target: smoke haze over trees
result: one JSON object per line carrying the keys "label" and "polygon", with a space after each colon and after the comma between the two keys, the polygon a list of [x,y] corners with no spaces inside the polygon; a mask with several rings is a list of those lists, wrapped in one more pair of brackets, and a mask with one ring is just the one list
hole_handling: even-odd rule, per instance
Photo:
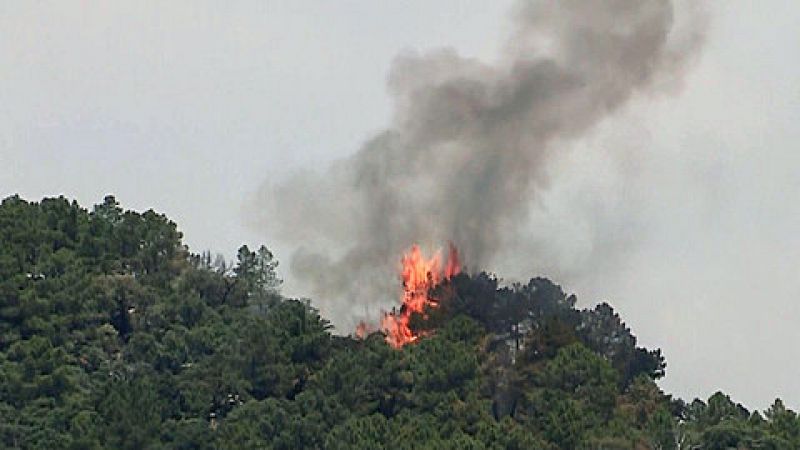
{"label": "smoke haze over trees", "polygon": [[330,325],[309,302],[283,298],[275,271],[277,262],[267,248],[240,248],[235,262],[189,252],[175,223],[151,210],[141,213],[123,210],[111,195],[88,211],[62,197],[30,202],[13,195],[0,203],[0,447],[28,449],[134,449],[149,448],[194,449],[403,448],[548,449],[797,449],[800,445],[800,417],[777,399],[765,413],[751,412],[722,393],[688,403],[662,392],[655,382],[664,375],[665,361],[659,349],[645,349],[611,306],[605,303],[589,309],[575,309],[576,299],[546,278],[532,278],[528,283],[504,286],[487,273],[458,275],[432,293],[447,299],[425,317],[414,317],[414,326],[430,332],[417,343],[395,350],[377,332],[362,340],[332,335]]}
{"label": "smoke haze over trees", "polygon": [[701,46],[705,30],[700,12],[677,25],[673,3],[667,0],[632,2],[615,0],[588,2],[575,0],[562,2],[519,2],[512,10],[513,33],[498,62],[490,64],[464,57],[449,49],[398,55],[387,82],[394,101],[394,119],[387,129],[371,138],[351,157],[335,162],[325,174],[300,173],[284,182],[264,185],[255,211],[265,213],[261,225],[274,237],[298,247],[291,261],[292,274],[327,302],[320,305],[337,323],[363,313],[364,304],[383,304],[397,255],[415,241],[432,250],[451,241],[463,252],[466,264],[485,268],[494,257],[518,246],[520,228],[528,221],[530,202],[549,184],[546,170],[552,155],[627,103],[635,95],[674,87]]}

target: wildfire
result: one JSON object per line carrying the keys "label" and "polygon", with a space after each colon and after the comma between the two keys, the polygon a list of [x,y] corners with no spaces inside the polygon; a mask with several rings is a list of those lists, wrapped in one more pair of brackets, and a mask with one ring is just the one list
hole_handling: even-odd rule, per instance
{"label": "wildfire", "polygon": [[429,260],[424,257],[418,245],[413,245],[409,251],[404,254],[401,260],[401,277],[403,286],[402,303],[400,309],[384,314],[381,323],[381,329],[386,335],[387,342],[395,348],[400,348],[406,344],[416,341],[421,335],[411,330],[409,325],[412,313],[424,313],[426,306],[438,307],[438,300],[430,296],[430,291],[444,280],[450,279],[461,271],[458,252],[451,243],[446,262],[442,268],[441,252],[436,252]]}

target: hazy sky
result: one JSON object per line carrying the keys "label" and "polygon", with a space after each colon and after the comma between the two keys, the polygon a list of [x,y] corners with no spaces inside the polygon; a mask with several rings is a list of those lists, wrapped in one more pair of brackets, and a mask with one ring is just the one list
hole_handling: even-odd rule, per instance
{"label": "hazy sky", "polygon": [[[232,254],[241,243],[266,243],[285,261],[291,249],[246,224],[244,210],[257,188],[298,168],[324,169],[328,162],[355,152],[362,142],[388,123],[391,106],[385,85],[388,69],[399,50],[451,46],[463,54],[493,61],[507,35],[507,1],[492,2],[457,0],[386,2],[362,0],[336,1],[236,2],[4,2],[0,3],[0,197],[17,193],[31,200],[61,193],[89,206],[111,192],[129,209],[155,208],[178,222],[191,248]],[[520,250],[489,268],[510,279],[546,274],[578,296],[583,307],[606,299],[615,306],[644,345],[663,348],[669,364],[663,388],[685,398],[709,395],[719,388],[749,406],[763,408],[779,395],[793,408],[800,408],[800,327],[800,175],[800,51],[800,3],[777,1],[709,2],[710,26],[704,50],[675,94],[639,98],[579,142],[568,146],[550,166],[551,184],[532,210],[529,242],[520,242]],[[524,248],[545,239],[550,253],[530,254]]]}

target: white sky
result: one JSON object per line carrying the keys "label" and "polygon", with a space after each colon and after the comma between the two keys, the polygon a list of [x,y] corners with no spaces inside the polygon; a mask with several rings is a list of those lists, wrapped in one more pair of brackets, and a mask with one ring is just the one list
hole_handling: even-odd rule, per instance
{"label": "white sky", "polygon": [[[247,227],[242,212],[250,195],[263,183],[300,167],[324,168],[327,162],[354,152],[363,140],[387,123],[391,109],[384,78],[397,51],[452,46],[464,54],[492,60],[506,36],[506,12],[510,1],[412,0],[401,2],[354,0],[335,2],[295,0],[239,2],[39,2],[7,1],[0,3],[0,197],[18,193],[31,200],[63,193],[88,207],[113,192],[127,209],[155,208],[177,221],[194,251],[209,249],[231,255],[241,243],[267,243],[286,262],[290,249]],[[605,298],[617,308],[644,345],[663,348],[669,364],[663,388],[682,397],[707,396],[719,388],[751,407],[764,408],[778,395],[796,409],[800,408],[800,329],[795,324],[800,322],[800,152],[800,4],[792,0],[711,2],[711,26],[705,51],[676,95],[640,99],[562,155],[552,166],[553,182],[532,222],[532,237],[556,241],[559,263],[549,262],[548,255],[511,258],[494,269],[511,278],[546,274],[578,295],[585,307]],[[604,257],[603,242],[612,247],[620,239],[633,243]],[[591,240],[572,239],[588,230],[597,235]]]}

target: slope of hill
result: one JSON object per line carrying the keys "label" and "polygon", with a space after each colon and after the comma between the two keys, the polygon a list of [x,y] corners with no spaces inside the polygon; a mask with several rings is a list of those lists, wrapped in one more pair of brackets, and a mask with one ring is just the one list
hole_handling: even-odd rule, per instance
{"label": "slope of hill", "polygon": [[174,223],[158,213],[123,211],[112,196],[89,211],[60,197],[30,203],[15,196],[5,199],[0,207],[0,446],[7,448],[133,449],[152,448],[203,449],[394,448],[471,449],[795,449],[800,448],[800,419],[778,399],[766,413],[750,412],[721,393],[688,404],[663,393],[654,381],[664,375],[665,363],[660,351],[637,347],[636,338],[607,303],[590,310],[575,309],[575,298],[545,278],[534,278],[528,284],[502,287],[491,274],[459,275],[444,284],[449,299],[425,317],[414,316],[413,327],[431,332],[425,339],[396,351],[377,332],[361,340],[333,335],[330,325],[308,302],[281,297],[273,256],[265,247],[254,251],[242,246],[234,263],[188,252]]}

